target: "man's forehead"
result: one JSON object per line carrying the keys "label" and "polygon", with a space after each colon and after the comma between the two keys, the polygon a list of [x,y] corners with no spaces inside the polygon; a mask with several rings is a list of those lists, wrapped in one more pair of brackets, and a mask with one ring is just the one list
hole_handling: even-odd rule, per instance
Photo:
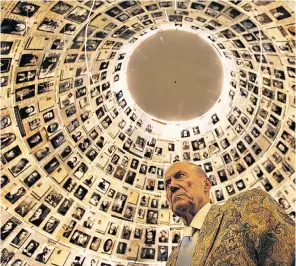
{"label": "man's forehead", "polygon": [[170,176],[181,170],[191,170],[189,169],[195,170],[199,172],[203,173],[199,166],[186,162],[176,162],[169,167],[165,173],[165,178]]}

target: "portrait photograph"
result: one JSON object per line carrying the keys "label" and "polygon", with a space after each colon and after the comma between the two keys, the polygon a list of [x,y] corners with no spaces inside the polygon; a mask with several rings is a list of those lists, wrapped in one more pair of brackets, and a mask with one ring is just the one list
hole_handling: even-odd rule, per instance
{"label": "portrait photograph", "polygon": [[128,172],[125,179],[125,183],[129,183],[127,184],[133,185],[134,181],[136,177],[136,173],[132,171],[128,171]]}
{"label": "portrait photograph", "polygon": [[102,201],[99,209],[105,212],[107,212],[111,204],[111,203],[112,202],[107,199],[103,199]]}
{"label": "portrait photograph", "polygon": [[130,205],[126,207],[123,217],[127,220],[133,220],[134,217],[135,207]]}
{"label": "portrait photograph", "polygon": [[1,174],[0,181],[1,179],[0,184],[0,188],[2,188],[6,186],[10,181],[9,177],[5,174],[3,174],[2,176]]}
{"label": "portrait photograph", "polygon": [[27,190],[23,187],[13,187],[15,188],[11,188],[13,189],[5,195],[5,199],[11,203],[12,204],[13,204],[19,200],[19,199],[25,195],[26,191]]}
{"label": "portrait photograph", "polygon": [[90,239],[90,235],[87,234],[78,230],[75,230],[70,240],[70,244],[71,243],[73,244],[81,247],[84,248],[86,247]]}
{"label": "portrait photograph", "polygon": [[16,227],[21,223],[20,221],[13,217],[12,217],[2,225],[0,232],[1,238],[2,241],[6,239],[10,234],[12,232],[13,232]]}
{"label": "portrait photograph", "polygon": [[108,230],[108,234],[113,235],[115,236],[117,233],[119,226],[115,223],[111,222]]}
{"label": "portrait photograph", "polygon": [[13,238],[10,244],[13,246],[17,248],[19,248],[23,245],[26,240],[30,235],[30,234],[27,230],[23,229],[21,229],[17,235]]}
{"label": "portrait photograph", "polygon": [[126,253],[127,245],[127,243],[123,242],[118,242],[117,249],[116,248],[116,253],[123,255]]}
{"label": "portrait photograph", "polygon": [[41,252],[36,254],[35,260],[44,264],[46,264],[53,252],[55,248],[53,247],[55,246],[47,245],[48,244],[44,245],[44,247],[40,250]]}
{"label": "portrait photograph", "polygon": [[13,42],[11,41],[2,41],[0,45],[0,54],[3,55],[8,55],[11,51],[13,44]]}
{"label": "portrait photograph", "polygon": [[11,34],[23,36],[26,31],[27,27],[26,28],[26,23],[23,21],[11,19],[6,18],[4,19],[3,19],[0,25],[0,27],[1,33],[6,34]]}
{"label": "portrait photograph", "polygon": [[86,195],[88,191],[87,189],[80,185],[79,185],[74,193],[74,196],[80,200],[83,200]]}
{"label": "portrait photograph", "polygon": [[142,248],[141,253],[141,259],[147,259],[152,260],[150,259],[155,259],[155,249],[153,248]]}
{"label": "portrait photograph", "polygon": [[145,238],[144,243],[147,244],[155,244],[156,232],[156,230],[152,229],[146,229],[145,234]]}
{"label": "portrait photograph", "polygon": [[71,155],[73,151],[71,147],[68,145],[69,146],[65,146],[59,155],[59,157],[60,157],[62,161],[64,161]]}
{"label": "portrait photograph", "polygon": [[69,224],[65,227],[65,229],[63,233],[63,237],[68,238],[69,238],[69,237],[73,231],[77,223],[76,221],[72,220],[71,220]]}
{"label": "portrait photograph", "polygon": [[121,238],[124,239],[129,240],[131,235],[132,228],[130,226],[126,225],[124,226],[123,227],[121,234]]}
{"label": "portrait photograph", "polygon": [[112,210],[113,212],[122,213],[123,209],[124,209],[127,198],[127,196],[123,194],[118,192],[115,197],[114,202],[113,200]]}
{"label": "portrait photograph", "polygon": [[66,191],[71,192],[72,192],[72,190],[76,187],[77,183],[78,182],[75,182],[73,178],[68,178],[64,184],[63,187]]}
{"label": "portrait photograph", "polygon": [[[65,137],[64,133],[60,132],[62,133],[59,133],[53,137],[50,141],[54,149],[55,149],[62,145],[65,141],[66,140]],[[49,128],[53,128],[56,127],[51,124],[53,126]],[[49,130],[52,131],[52,129]]]}
{"label": "portrait photograph", "polygon": [[159,246],[158,249],[157,257],[157,261],[167,261],[168,257],[168,246]]}
{"label": "portrait photograph", "polygon": [[137,214],[137,218],[140,219],[144,219],[145,217],[146,210],[142,208],[139,208]]}
{"label": "portrait photograph", "polygon": [[44,170],[49,174],[53,173],[60,165],[60,163],[54,156],[53,159],[52,159],[47,163],[43,166]]}
{"label": "portrait photograph", "polygon": [[141,239],[142,238],[142,234],[143,230],[139,228],[135,228],[134,233],[133,235],[134,239]]}
{"label": "portrait photograph", "polygon": [[48,18],[44,18],[44,19],[41,23],[38,28],[39,31],[49,32],[53,33],[60,25],[60,22],[59,21]]}
{"label": "portrait photograph", "polygon": [[43,204],[41,204],[31,217],[30,216],[29,222],[35,225],[35,226],[39,226],[44,220],[47,216],[49,214],[50,210],[48,207]]}
{"label": "portrait photograph", "polygon": [[63,15],[64,14],[68,12],[66,11],[68,11],[73,7],[70,4],[66,3],[62,2],[64,1],[59,1],[58,3],[51,8],[51,12],[52,11],[59,14]]}
{"label": "portrait photograph", "polygon": [[149,210],[147,211],[146,222],[148,224],[157,224],[158,220],[158,211],[154,210]]}
{"label": "portrait photograph", "polygon": [[72,199],[68,200],[69,199],[64,199],[62,203],[58,209],[57,212],[62,215],[65,216],[67,212],[68,212],[71,207],[73,203],[73,200]]}
{"label": "portrait photograph", "polygon": [[12,260],[11,264],[9,265],[14,266],[23,266],[27,263],[26,262],[18,258],[19,259],[16,259]]}
{"label": "portrait photograph", "polygon": [[77,7],[75,7],[65,18],[68,20],[73,21],[79,23],[79,24],[83,22],[88,18],[90,11],[79,6]]}
{"label": "portrait photograph", "polygon": [[0,61],[1,61],[0,72],[0,73],[4,73],[9,72],[11,64],[11,60],[13,59],[8,58],[10,59],[2,58]]}
{"label": "portrait photograph", "polygon": [[58,225],[59,225],[60,222],[61,221],[56,218],[52,216],[51,216],[47,222],[45,224],[43,228],[44,231],[50,234],[52,234],[55,230]]}
{"label": "portrait photograph", "polygon": [[114,246],[114,242],[113,240],[109,238],[110,239],[106,239],[103,245],[103,253],[110,254],[111,254],[112,250]]}
{"label": "portrait photograph", "polygon": [[16,177],[19,175],[26,169],[30,166],[30,164],[28,160],[24,158],[22,158],[19,160],[9,169],[13,176]]}
{"label": "portrait photograph", "polygon": [[30,240],[28,244],[25,247],[22,252],[22,254],[30,258],[35,252],[39,246],[40,244],[36,241],[34,240]]}
{"label": "portrait photograph", "polygon": [[98,247],[99,248],[101,242],[101,238],[94,236],[91,241],[89,248],[90,250],[94,251],[98,251]]}
{"label": "portrait photograph", "polygon": [[46,196],[45,201],[53,207],[55,208],[60,203],[63,198],[62,194],[58,193],[55,189],[51,190],[49,194]]}
{"label": "portrait photograph", "polygon": [[143,137],[138,136],[136,142],[135,140],[134,148],[139,151],[142,152],[144,151],[144,148],[146,144],[146,139],[142,138]]}
{"label": "portrait photograph", "polygon": [[[3,154],[4,157],[7,162],[9,162],[16,158],[17,157],[22,154],[22,152],[18,145],[16,146],[15,146]],[[10,143],[10,137],[13,137],[11,136],[6,136],[9,137],[9,140],[8,140]],[[14,136],[13,139],[15,139]],[[4,143],[5,145],[5,142]]]}
{"label": "portrait photograph", "polygon": [[90,213],[89,216],[86,216],[88,217],[84,220],[82,225],[84,225],[82,226],[88,229],[92,229],[93,225],[94,225],[95,219],[94,213]]}
{"label": "portrait photograph", "polygon": [[37,171],[34,171],[28,175],[24,180],[24,182],[28,187],[32,187],[36,182],[40,180],[41,176]]}

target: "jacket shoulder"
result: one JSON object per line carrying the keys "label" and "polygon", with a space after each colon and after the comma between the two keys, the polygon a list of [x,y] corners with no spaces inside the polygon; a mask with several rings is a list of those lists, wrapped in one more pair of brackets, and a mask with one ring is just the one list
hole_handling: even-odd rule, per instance
{"label": "jacket shoulder", "polygon": [[230,206],[228,205],[243,205],[250,204],[250,202],[263,202],[265,198],[266,199],[270,200],[271,198],[277,206],[277,203],[269,194],[258,188],[254,188],[249,190],[240,193],[230,198],[223,206],[223,208],[228,207]]}
{"label": "jacket shoulder", "polygon": [[240,213],[244,217],[248,218],[252,214],[260,215],[264,215],[267,217],[274,217],[270,220],[279,219],[283,221],[291,226],[295,226],[294,222],[285,211],[277,202],[271,195],[258,188],[255,188],[239,194],[231,198],[223,205],[221,209],[226,212],[233,210]]}

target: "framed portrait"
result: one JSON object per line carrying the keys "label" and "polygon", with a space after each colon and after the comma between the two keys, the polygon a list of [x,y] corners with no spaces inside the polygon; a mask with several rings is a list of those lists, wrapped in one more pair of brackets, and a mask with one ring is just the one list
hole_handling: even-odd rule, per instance
{"label": "framed portrait", "polygon": [[30,235],[29,231],[25,230],[26,229],[21,229],[18,233],[12,240],[10,244],[15,247],[18,248],[19,248],[23,245],[26,240]]}
{"label": "framed portrait", "polygon": [[44,220],[47,216],[49,214],[50,210],[48,207],[43,204],[41,204],[35,211],[33,215],[30,217],[29,222],[30,222],[36,226],[39,226]]}
{"label": "framed portrait", "polygon": [[32,256],[35,252],[39,246],[40,244],[36,241],[32,239],[32,240],[29,241],[29,242],[25,247],[22,252],[22,254],[28,257],[32,257]]}

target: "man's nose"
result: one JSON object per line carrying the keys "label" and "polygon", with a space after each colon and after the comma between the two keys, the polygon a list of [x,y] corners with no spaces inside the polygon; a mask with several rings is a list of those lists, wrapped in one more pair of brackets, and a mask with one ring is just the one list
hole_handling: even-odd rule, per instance
{"label": "man's nose", "polygon": [[171,193],[172,193],[176,192],[179,188],[177,186],[173,186],[171,185],[169,189],[170,189]]}
{"label": "man's nose", "polygon": [[172,193],[176,192],[179,188],[178,183],[177,185],[178,182],[172,180],[170,185],[169,188],[169,189],[171,192]]}

